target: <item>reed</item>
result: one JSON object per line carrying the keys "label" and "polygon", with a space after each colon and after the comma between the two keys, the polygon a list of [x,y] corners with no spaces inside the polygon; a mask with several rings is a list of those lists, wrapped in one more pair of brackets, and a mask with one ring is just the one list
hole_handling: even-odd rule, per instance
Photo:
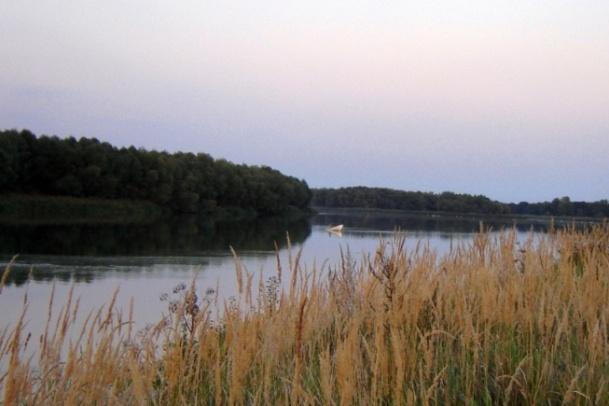
{"label": "reed", "polygon": [[[494,235],[482,230],[470,244],[459,245],[440,258],[424,243],[409,248],[400,237],[390,242],[381,241],[375,253],[356,262],[346,253],[338,267],[327,269],[305,268],[298,253],[283,265],[277,256],[277,276],[259,284],[255,295],[251,274],[237,263],[240,297],[220,303],[209,295],[198,295],[195,284],[175,290],[182,300],[172,306],[170,316],[150,328],[135,334],[130,327],[131,315],[126,318],[112,305],[89,316],[83,326],[74,322],[79,302],[70,297],[58,316],[50,315],[43,337],[28,340],[24,336],[23,315],[15,327],[0,334],[0,383],[4,404],[296,404],[558,404],[609,404],[609,228],[606,224],[583,230],[554,230],[545,236],[519,243],[513,230]],[[27,344],[38,345],[37,358],[25,357]],[[281,289],[281,272],[291,276],[288,287]],[[78,329],[77,340],[67,340],[69,329]]]}

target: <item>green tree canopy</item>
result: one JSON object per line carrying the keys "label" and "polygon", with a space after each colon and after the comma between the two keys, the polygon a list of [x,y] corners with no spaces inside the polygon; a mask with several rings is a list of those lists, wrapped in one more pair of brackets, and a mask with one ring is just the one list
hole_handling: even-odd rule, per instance
{"label": "green tree canopy", "polygon": [[177,212],[195,212],[212,209],[219,206],[253,209],[262,214],[276,214],[291,206],[303,209],[308,207],[312,195],[306,182],[283,174],[269,167],[238,165],[221,159],[217,160],[204,153],[170,153],[133,148],[118,148],[93,138],[61,138],[54,136],[36,136],[29,131],[7,130],[0,132],[0,193],[17,193],[148,200],[167,207]]}

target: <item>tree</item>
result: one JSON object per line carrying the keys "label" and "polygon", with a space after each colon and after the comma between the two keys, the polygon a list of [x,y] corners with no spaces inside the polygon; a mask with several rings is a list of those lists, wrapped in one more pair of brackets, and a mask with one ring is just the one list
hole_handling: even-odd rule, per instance
{"label": "tree", "polygon": [[212,210],[218,206],[233,206],[256,210],[267,215],[277,213],[291,206],[306,208],[311,198],[311,192],[305,182],[285,175],[269,167],[237,165],[225,160],[215,160],[207,154],[177,153],[173,154],[134,148],[117,148],[93,138],[64,138],[43,136],[37,137],[28,131],[7,130],[0,133],[0,193],[13,192],[111,198],[146,199],[179,212],[194,212],[202,210]]}

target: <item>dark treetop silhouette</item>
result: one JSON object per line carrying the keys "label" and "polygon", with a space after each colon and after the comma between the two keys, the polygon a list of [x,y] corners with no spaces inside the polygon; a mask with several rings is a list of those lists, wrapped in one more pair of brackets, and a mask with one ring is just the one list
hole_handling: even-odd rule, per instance
{"label": "dark treetop silhouette", "polygon": [[356,187],[348,187],[335,189],[313,189],[312,206],[329,207],[361,208],[394,209],[416,211],[470,213],[496,215],[501,214],[540,215],[584,217],[609,217],[609,203],[606,199],[595,202],[586,202],[572,201],[567,197],[557,198],[549,202],[530,203],[526,202],[514,203],[503,203],[494,201],[483,195],[458,194],[450,192],[436,193],[414,191],[405,191],[382,188]]}
{"label": "dark treetop silhouette", "polygon": [[278,214],[290,208],[307,209],[311,197],[311,193],[306,182],[283,174],[269,167],[239,165],[201,153],[170,153],[133,148],[118,148],[94,138],[64,138],[44,136],[37,137],[29,131],[6,130],[0,132],[0,194],[56,195],[93,198],[138,200],[149,201],[175,212],[191,213],[223,207],[235,207],[252,210],[261,215]]}

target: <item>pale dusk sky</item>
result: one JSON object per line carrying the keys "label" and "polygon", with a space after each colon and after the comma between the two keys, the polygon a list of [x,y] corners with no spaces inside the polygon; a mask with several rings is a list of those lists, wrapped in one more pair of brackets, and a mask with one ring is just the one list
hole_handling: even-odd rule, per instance
{"label": "pale dusk sky", "polygon": [[0,128],[27,128],[37,133],[94,137],[116,144],[175,151],[204,152],[239,163],[266,164],[291,175],[306,179],[311,187],[361,185],[440,192],[446,190],[486,195],[503,201],[544,200],[566,195],[577,201],[609,198],[609,1],[305,1],[132,1],[4,0],[0,2]]}

